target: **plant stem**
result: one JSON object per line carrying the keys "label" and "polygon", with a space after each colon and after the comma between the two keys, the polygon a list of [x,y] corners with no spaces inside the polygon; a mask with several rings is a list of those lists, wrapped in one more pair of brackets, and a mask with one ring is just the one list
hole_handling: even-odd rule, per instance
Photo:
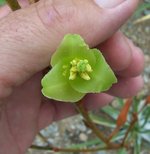
{"label": "plant stem", "polygon": [[[110,141],[103,135],[92,121],[88,113],[88,112],[84,106],[82,102],[78,102],[77,104],[76,102],[76,107],[77,109],[83,117],[86,123],[93,132],[93,133],[97,134],[95,135],[107,145],[103,147],[86,148],[81,149],[80,147],[80,149],[76,148],[67,148],[55,147],[51,145],[48,142],[45,138],[40,132],[39,135],[43,140],[44,142],[48,143],[48,145],[46,146],[41,146],[33,145],[29,148],[39,150],[44,150],[56,152],[85,152],[83,153],[88,152],[94,152],[104,150],[113,150],[118,149],[123,147],[125,148],[129,148],[124,142],[131,128],[129,129],[128,130],[124,138],[124,141],[120,144],[110,143]],[[137,117],[133,115],[133,116],[135,119],[132,120],[132,125],[134,125],[134,122],[136,118],[135,117]]]}
{"label": "plant stem", "polygon": [[17,0],[6,0],[6,1],[12,10],[13,11],[15,11],[21,8]]}
{"label": "plant stem", "polygon": [[138,120],[137,115],[137,113],[133,113],[133,118],[131,122],[129,127],[126,132],[122,142],[122,145],[124,145],[129,133],[130,133],[131,129],[133,128],[135,124]]}
{"label": "plant stem", "polygon": [[38,135],[42,140],[42,141],[46,143],[50,146],[50,145],[47,139],[45,138],[47,137],[42,136],[44,135],[39,132]]}
{"label": "plant stem", "polygon": [[109,134],[108,141],[109,141],[119,132],[120,128],[121,127],[116,127],[110,135]]}
{"label": "plant stem", "polygon": [[89,116],[87,109],[86,110],[83,104],[83,102],[79,101],[81,102],[77,102],[76,105],[76,107],[79,112],[83,117],[87,126],[93,131],[93,134],[94,132],[96,136],[101,140],[110,148],[115,147],[113,148],[118,147],[118,145],[113,143],[110,143],[107,138],[103,135],[104,134],[100,132],[100,131],[95,124],[95,122],[94,124]]}
{"label": "plant stem", "polygon": [[33,145],[29,148],[39,150],[45,150],[57,152],[94,152],[104,150],[111,150],[120,148],[120,145],[119,145],[115,147],[98,147],[94,148],[80,149],[66,148],[60,148],[56,147],[44,146],[45,147]]}

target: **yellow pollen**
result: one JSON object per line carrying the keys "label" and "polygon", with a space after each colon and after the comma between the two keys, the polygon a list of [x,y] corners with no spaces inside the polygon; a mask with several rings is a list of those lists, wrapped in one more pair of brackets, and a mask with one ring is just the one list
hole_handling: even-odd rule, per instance
{"label": "yellow pollen", "polygon": [[69,80],[74,80],[75,79],[77,74],[74,72],[70,72]]}
{"label": "yellow pollen", "polygon": [[73,80],[76,79],[77,75],[79,75],[82,79],[86,80],[90,80],[90,77],[88,73],[91,73],[93,71],[87,59],[82,60],[78,59],[74,59],[69,63],[71,64],[70,73],[69,80]]}
{"label": "yellow pollen", "polygon": [[85,72],[84,73],[80,73],[80,77],[84,79],[85,80],[90,80],[90,79],[89,75]]}

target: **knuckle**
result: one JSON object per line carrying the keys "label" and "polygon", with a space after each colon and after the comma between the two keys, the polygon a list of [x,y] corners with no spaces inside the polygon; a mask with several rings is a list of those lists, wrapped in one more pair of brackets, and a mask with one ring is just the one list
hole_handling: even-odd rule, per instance
{"label": "knuckle", "polygon": [[0,73],[0,99],[7,97],[11,94],[13,87],[13,83],[8,77],[8,75],[4,75]]}
{"label": "knuckle", "polygon": [[45,27],[50,28],[55,28],[57,26],[65,26],[72,21],[73,18],[76,13],[76,8],[73,2],[73,0],[70,0],[69,3],[64,3],[59,0],[44,0],[46,1],[42,1],[36,6],[38,15],[40,19],[41,20]]}

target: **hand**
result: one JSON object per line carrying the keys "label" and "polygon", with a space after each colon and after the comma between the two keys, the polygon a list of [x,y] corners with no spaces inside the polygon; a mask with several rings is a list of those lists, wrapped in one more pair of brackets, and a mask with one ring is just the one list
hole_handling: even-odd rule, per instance
{"label": "hand", "polygon": [[143,87],[143,81],[140,75],[143,68],[143,55],[140,49],[134,46],[132,42],[128,39],[118,30],[123,23],[129,18],[134,11],[138,3],[138,0],[121,0],[111,1],[97,0],[97,4],[92,0],[88,0],[84,1],[80,0],[54,0],[42,0],[37,3],[12,13],[10,13],[10,9],[6,6],[0,9],[0,63],[0,105],[0,153],[5,154],[18,154],[23,154],[31,144],[35,136],[39,130],[45,127],[53,121],[58,120],[75,113],[74,107],[70,104],[57,102],[43,98],[41,94],[41,87],[40,82],[43,75],[43,70],[49,66],[50,57],[55,50],[65,34],[70,33],[77,33],[81,35],[91,47],[97,47],[102,51],[106,59],[118,77],[118,83],[111,88],[108,92],[100,94],[89,94],[84,98],[89,109],[91,109],[105,105],[113,99],[113,96],[125,97],[129,97],[136,94]]}

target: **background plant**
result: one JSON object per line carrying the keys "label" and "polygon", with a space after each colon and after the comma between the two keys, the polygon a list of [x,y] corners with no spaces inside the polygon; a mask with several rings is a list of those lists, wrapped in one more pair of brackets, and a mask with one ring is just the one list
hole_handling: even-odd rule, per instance
{"label": "background plant", "polygon": [[99,128],[99,129],[103,134],[107,134],[107,142],[109,143],[110,140],[117,145],[116,148],[109,147],[105,147],[105,143],[101,140],[98,138],[85,142],[81,144],[77,144],[71,145],[65,148],[60,148],[50,145],[49,144],[48,140],[45,140],[45,137],[41,134],[39,134],[45,141],[48,145],[44,147],[38,146],[32,146],[31,148],[42,150],[46,150],[58,152],[93,152],[102,150],[103,151],[107,151],[113,149],[117,150],[117,154],[128,154],[130,150],[131,154],[140,154],[142,149],[147,148],[145,149],[150,149],[149,147],[150,141],[150,132],[149,134],[150,128],[150,97],[142,97],[144,98],[138,97],[134,97],[133,99],[129,99],[125,100],[121,99],[118,98],[114,103],[107,106],[103,108],[96,114],[92,112],[90,113],[90,117]]}

